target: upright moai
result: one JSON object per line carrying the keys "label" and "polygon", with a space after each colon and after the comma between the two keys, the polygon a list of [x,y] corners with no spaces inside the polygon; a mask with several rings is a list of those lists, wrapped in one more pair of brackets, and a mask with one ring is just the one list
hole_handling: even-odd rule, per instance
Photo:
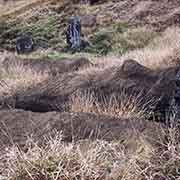
{"label": "upright moai", "polygon": [[71,17],[69,21],[68,26],[66,33],[66,40],[68,45],[70,49],[75,50],[79,50],[81,47],[81,24],[80,20],[78,16],[75,16]]}

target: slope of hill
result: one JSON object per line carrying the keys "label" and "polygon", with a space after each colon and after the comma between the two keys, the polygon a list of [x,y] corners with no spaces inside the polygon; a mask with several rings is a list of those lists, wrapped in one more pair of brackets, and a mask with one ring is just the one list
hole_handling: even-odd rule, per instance
{"label": "slope of hill", "polygon": [[[92,5],[82,0],[30,0],[0,1],[0,135],[0,179],[9,180],[74,180],[78,179],[91,180],[180,180],[180,80],[180,2],[176,0],[100,0]],[[65,35],[68,19],[73,15],[77,15],[81,18],[83,37],[89,42],[90,46],[81,51],[73,54],[66,49]],[[31,33],[36,45],[34,52],[23,55],[15,54],[15,44],[17,37],[24,33]]]}

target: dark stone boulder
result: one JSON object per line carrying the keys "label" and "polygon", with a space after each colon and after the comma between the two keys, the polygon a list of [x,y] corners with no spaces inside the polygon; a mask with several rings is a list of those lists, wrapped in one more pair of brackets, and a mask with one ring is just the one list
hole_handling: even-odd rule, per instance
{"label": "dark stone boulder", "polygon": [[16,44],[16,50],[18,54],[29,53],[33,51],[34,49],[34,42],[32,37],[28,35],[24,35],[20,36],[18,39],[17,37]]}

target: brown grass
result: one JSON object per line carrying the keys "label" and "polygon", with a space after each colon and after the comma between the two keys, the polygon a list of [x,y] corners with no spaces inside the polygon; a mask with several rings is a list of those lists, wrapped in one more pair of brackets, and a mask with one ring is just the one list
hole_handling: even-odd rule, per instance
{"label": "brown grass", "polygon": [[[35,86],[37,84],[47,79],[48,77],[48,73],[38,73],[31,68],[26,66],[26,67],[19,63],[13,63],[13,60],[15,60],[13,55],[8,55],[5,53],[0,55],[0,95],[3,96],[11,96],[21,90],[21,91],[26,89],[29,87]],[[12,66],[11,65],[8,69],[3,66],[3,61],[7,58],[11,58]]]}
{"label": "brown grass", "polygon": [[18,1],[10,1],[3,5],[3,8],[1,12],[0,13],[0,19],[6,19],[11,18],[12,21],[13,18],[17,18],[18,15],[23,13],[37,6],[39,6],[39,7],[46,4],[43,4],[50,1],[48,0],[32,0],[28,1],[24,0],[20,0]]}
{"label": "brown grass", "polygon": [[[168,141],[160,143],[161,147],[152,147],[150,143],[144,140],[143,136],[139,136],[138,147],[135,151],[129,147],[129,149],[120,142],[114,141],[110,142],[99,140],[93,142],[89,140],[77,142],[73,142],[68,144],[62,142],[62,135],[58,132],[55,137],[48,137],[42,146],[30,139],[27,143],[29,146],[27,152],[23,152],[20,148],[15,146],[7,150],[6,154],[1,155],[0,159],[6,157],[6,170],[3,172],[7,179],[14,180],[74,180],[78,179],[91,180],[163,180],[180,180],[180,146],[179,127],[173,126],[163,133]],[[78,72],[83,75],[95,75],[105,68],[113,66],[121,66],[124,61],[130,58],[152,69],[159,69],[179,64],[180,56],[180,28],[174,27],[165,31],[160,37],[156,39],[149,45],[143,49],[132,51],[120,57],[116,56],[97,57],[89,56],[96,66],[87,69],[83,69]],[[121,102],[118,102],[112,95],[110,103],[101,105],[94,98],[93,94],[86,92],[85,94],[79,93],[72,95],[71,111],[78,112],[84,112],[108,115],[127,118],[132,117],[144,117],[145,109],[137,107],[141,101],[141,96],[126,96],[122,89]],[[27,68],[17,63],[8,70],[3,67],[1,63],[7,58],[6,54],[0,54],[0,96],[10,96],[20,89],[22,90],[35,85],[47,79],[48,75],[44,73],[39,74],[35,72],[31,68]],[[132,138],[131,143],[134,143]]]}
{"label": "brown grass", "polygon": [[[120,96],[121,102],[118,101],[115,96],[111,96],[109,101],[108,102],[103,104],[98,102],[94,97],[93,93],[91,93],[88,91],[81,93],[83,92],[78,92],[72,95],[71,98],[70,111],[75,112],[84,112],[89,113],[100,114],[109,115],[114,117],[129,118],[135,117],[140,118],[145,117],[147,112],[146,105],[148,104],[144,104],[144,106],[142,106],[142,97],[141,93],[135,96],[136,95],[130,95],[130,96],[125,93],[125,90],[122,89]],[[153,100],[152,102],[147,102],[150,106],[150,104],[154,104]]]}
{"label": "brown grass", "polygon": [[97,140],[93,142],[89,140],[85,140],[75,143],[64,144],[61,139],[61,134],[57,133],[55,137],[46,139],[43,146],[39,146],[38,143],[33,142],[33,140],[29,141],[29,147],[26,153],[22,152],[18,147],[13,147],[6,152],[7,166],[6,174],[9,179],[13,180],[17,179],[36,180],[55,180],[59,179],[64,180],[82,179],[89,180],[101,179],[112,180],[139,180],[172,179],[179,180],[180,155],[180,146],[177,135],[177,129],[169,129],[167,136],[167,142],[163,144],[161,148],[157,147],[158,148],[153,147],[141,137],[137,143],[138,147],[135,151],[128,150],[121,142],[108,142],[100,140]]}
{"label": "brown grass", "polygon": [[180,40],[179,42],[180,36],[180,28],[176,27],[172,27],[174,28],[168,28],[160,37],[153,40],[152,43],[143,49],[142,50],[138,50],[132,51],[126,54],[122,57],[121,56],[121,60],[125,60],[126,59],[131,58],[135,60],[141,64],[146,65],[144,66],[149,67],[152,69],[157,69],[172,66],[179,64],[180,60],[180,50],[179,52],[180,46]]}
{"label": "brown grass", "polygon": [[94,57],[90,56],[93,62],[100,68],[106,68],[112,66],[121,66],[125,60],[129,59],[133,59],[140,63],[141,64],[152,69],[162,69],[168,67],[174,66],[178,64],[180,64],[180,41],[179,43],[180,35],[180,28],[178,27],[173,27],[169,28],[158,37],[153,40],[149,45],[142,49],[139,49],[131,51],[121,56],[120,56],[116,54],[112,54],[102,57]]}

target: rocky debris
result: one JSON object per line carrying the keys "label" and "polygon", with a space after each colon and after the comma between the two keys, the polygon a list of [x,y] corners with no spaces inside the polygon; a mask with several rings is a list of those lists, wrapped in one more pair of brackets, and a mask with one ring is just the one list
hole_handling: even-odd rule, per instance
{"label": "rocky debris", "polygon": [[29,53],[33,51],[34,47],[34,43],[32,37],[28,35],[24,35],[20,36],[18,39],[17,37],[16,46],[16,50],[18,54]]}
{"label": "rocky debris", "polygon": [[[79,92],[84,93],[88,92],[93,94],[93,96],[98,102],[103,104],[111,101],[112,96],[116,98],[118,102],[121,102],[121,97],[122,89],[128,97],[135,97],[140,96],[141,101],[139,105],[139,108],[146,106],[147,111],[159,112],[163,114],[168,110],[174,95],[176,88],[175,77],[180,68],[176,67],[169,68],[159,71],[154,71],[143,66],[132,60],[128,60],[120,67],[114,67],[108,68],[95,74],[93,72],[86,75],[80,72],[73,72],[67,73],[53,77],[35,87],[30,88],[24,92],[17,92],[15,100],[15,108],[29,110],[36,112],[61,111],[68,111],[69,107],[70,101],[72,94]],[[4,100],[3,98],[1,104],[4,104]],[[149,102],[153,101],[153,105]]]}
{"label": "rocky debris", "polygon": [[157,123],[144,120],[144,119],[121,119],[113,117],[102,115],[96,115],[88,113],[60,113],[56,112],[42,113],[35,113],[26,111],[18,110],[8,110],[6,111],[0,111],[0,150],[2,150],[13,145],[17,145],[25,149],[28,138],[32,138],[36,141],[41,142],[45,137],[54,135],[54,132],[62,132],[64,141],[69,142],[76,141],[84,139],[90,139],[94,140],[98,139],[110,141],[118,140],[122,142],[126,141],[129,139],[137,138],[141,135],[147,140],[154,145],[157,145],[160,139],[163,140],[163,132],[160,131],[161,128],[165,130],[165,127]]}

